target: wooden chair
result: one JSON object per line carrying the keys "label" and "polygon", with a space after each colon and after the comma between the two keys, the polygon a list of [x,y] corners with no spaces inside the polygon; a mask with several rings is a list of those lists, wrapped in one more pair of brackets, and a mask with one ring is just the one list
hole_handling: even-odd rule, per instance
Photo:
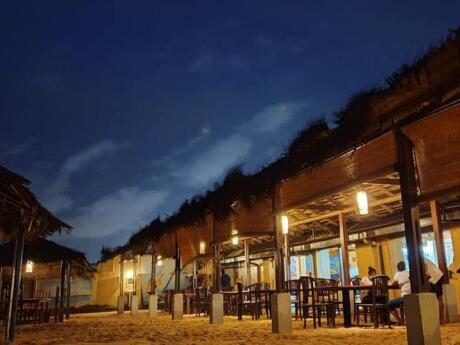
{"label": "wooden chair", "polygon": [[[379,327],[379,323],[386,324],[391,328],[390,321],[390,313],[388,305],[389,298],[388,293],[388,283],[390,279],[388,276],[383,275],[379,275],[371,278],[372,284],[371,295],[372,303],[360,303],[360,306],[366,309],[370,310],[374,324],[375,329]],[[360,324],[360,320],[361,308],[357,308],[357,317],[358,327]]]}
{"label": "wooden chair", "polygon": [[294,306],[295,312],[295,318],[297,321],[299,314],[300,309],[301,311],[301,293],[300,282],[297,278],[296,280],[287,280],[284,287],[286,292],[290,293],[291,301],[291,306]]}
{"label": "wooden chair", "polygon": [[194,305],[196,316],[201,316],[202,312],[204,317],[208,315],[208,292],[207,288],[199,287],[195,289],[195,294]]}
{"label": "wooden chair", "polygon": [[238,282],[237,285],[237,312],[238,320],[242,321],[242,316],[245,311],[250,313],[253,319],[255,318],[256,310],[255,311],[256,305],[257,304],[253,303],[253,298],[252,294],[256,293],[255,292],[255,291],[244,293],[244,291],[243,284]]}
{"label": "wooden chair", "polygon": [[306,319],[311,316],[313,319],[313,327],[316,328],[317,324],[321,327],[321,320],[323,315],[326,316],[326,320],[329,326],[335,325],[335,305],[330,302],[323,302],[320,296],[324,293],[317,294],[321,290],[316,289],[316,285],[315,278],[309,277],[301,277],[300,281],[302,296],[302,314],[304,321],[304,328],[306,328]]}

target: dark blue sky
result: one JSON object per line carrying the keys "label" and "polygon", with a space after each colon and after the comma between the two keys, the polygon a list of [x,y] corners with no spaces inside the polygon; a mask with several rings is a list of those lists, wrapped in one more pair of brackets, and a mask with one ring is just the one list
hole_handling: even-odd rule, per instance
{"label": "dark blue sky", "polygon": [[248,172],[278,156],[301,127],[319,115],[329,115],[343,105],[351,94],[384,81],[385,77],[405,62],[410,61],[459,25],[460,3],[455,1],[266,1],[13,1],[3,3],[0,15],[0,163],[32,180],[32,188],[46,206],[75,227],[72,236],[56,237],[60,242],[86,252],[91,260],[97,259],[102,245],[116,246],[125,242],[131,233],[157,216],[171,214],[184,199],[204,190],[223,177],[228,169],[240,163]]}

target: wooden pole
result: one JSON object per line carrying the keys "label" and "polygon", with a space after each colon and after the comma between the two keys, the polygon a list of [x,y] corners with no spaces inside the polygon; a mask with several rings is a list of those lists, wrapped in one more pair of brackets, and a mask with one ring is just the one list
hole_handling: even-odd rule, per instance
{"label": "wooden pole", "polygon": [[350,282],[349,257],[348,242],[348,230],[344,213],[340,211],[339,216],[339,225],[340,239],[342,251],[342,262],[343,270],[344,284],[349,286]]}
{"label": "wooden pole", "polygon": [[449,284],[449,271],[447,265],[445,251],[443,233],[439,203],[438,201],[430,201],[430,205],[432,221],[432,226],[435,240],[438,265],[440,269],[444,275],[443,279],[445,284]]}
{"label": "wooden pole", "polygon": [[[20,286],[22,269],[24,245],[26,231],[23,225],[19,224],[15,242],[13,262],[12,281],[11,279],[10,296],[5,325],[5,342],[14,342],[16,325]],[[29,224],[27,231],[31,229],[34,220],[32,219]],[[21,212],[21,221],[23,216]]]}
{"label": "wooden pole", "polygon": [[251,276],[250,271],[251,273],[250,266],[250,260],[249,243],[249,239],[245,238],[247,239],[244,239],[244,253],[245,259],[244,263],[245,277],[245,285],[247,286],[251,284]]}
{"label": "wooden pole", "polygon": [[312,266],[313,272],[312,272],[314,277],[316,277],[318,276],[317,261],[317,251],[315,250],[311,252],[312,260]]}
{"label": "wooden pole", "polygon": [[214,275],[213,292],[216,293],[220,292],[222,288],[221,283],[221,273],[220,252],[220,245],[216,243],[213,247],[214,249],[214,255],[213,262],[214,266],[213,268],[215,273]]}
{"label": "wooden pole", "polygon": [[69,319],[70,317],[70,308],[71,288],[71,264],[69,261],[67,265],[66,282],[66,319]]}
{"label": "wooden pole", "polygon": [[156,255],[155,246],[153,242],[152,245],[152,251],[151,270],[151,294],[154,295],[156,294]]}
{"label": "wooden pole", "polygon": [[1,306],[5,305],[3,303],[2,297],[3,299],[3,268],[4,267],[0,266],[0,306]]}
{"label": "wooden pole", "polygon": [[277,207],[278,203],[279,190],[280,188],[278,183],[275,187],[274,192],[272,196],[272,219],[274,234],[274,251],[275,273],[276,277],[275,281],[277,294],[278,293],[284,292],[284,284],[285,270],[283,256],[283,244],[279,217],[276,214]]}
{"label": "wooden pole", "polygon": [[290,280],[290,249],[289,238],[289,234],[283,234],[284,246],[284,257],[285,277],[285,281]]}
{"label": "wooden pole", "polygon": [[175,291],[177,294],[180,290],[180,269],[181,271],[180,262],[180,250],[178,242],[177,233],[177,231],[176,230],[175,235],[176,254],[175,257]]}
{"label": "wooden pole", "polygon": [[[137,265],[138,259],[137,261],[137,256],[133,256],[133,295],[136,295],[137,289],[136,285],[137,283]],[[140,260],[140,257],[139,258]]]}
{"label": "wooden pole", "polygon": [[61,261],[61,271],[60,290],[59,311],[59,321],[62,322],[64,321],[64,306],[65,292],[65,288],[66,272],[67,262],[63,261]]}
{"label": "wooden pole", "polygon": [[398,155],[398,164],[400,179],[400,184],[406,243],[408,254],[410,273],[410,277],[412,293],[419,293],[427,290],[426,280],[421,237],[420,220],[418,200],[416,174],[416,170],[414,161],[413,146],[409,139],[403,134],[401,128],[395,131]]}
{"label": "wooden pole", "polygon": [[119,288],[120,294],[121,297],[124,293],[124,260],[121,256],[120,258],[120,280],[119,282],[120,284]]}

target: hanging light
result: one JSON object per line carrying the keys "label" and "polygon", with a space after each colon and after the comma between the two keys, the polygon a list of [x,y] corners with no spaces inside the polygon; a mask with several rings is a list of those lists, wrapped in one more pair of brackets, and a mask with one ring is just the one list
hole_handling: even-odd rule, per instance
{"label": "hanging light", "polygon": [[126,272],[126,278],[128,281],[134,278],[134,274],[132,270],[130,270]]}
{"label": "hanging light", "polygon": [[360,215],[367,215],[368,213],[368,202],[367,193],[364,191],[358,191],[356,197],[357,202],[358,206],[358,210]]}
{"label": "hanging light", "polygon": [[205,253],[206,245],[204,241],[201,241],[199,244],[199,253],[200,255],[204,255]]}
{"label": "hanging light", "polygon": [[284,214],[281,218],[282,228],[282,233],[284,234],[288,234],[289,230],[289,221],[287,216],[285,215]]}
{"label": "hanging light", "polygon": [[162,257],[163,256],[159,255],[157,257],[157,266],[162,266]]}
{"label": "hanging light", "polygon": [[232,245],[236,246],[237,244],[238,246],[239,241],[238,232],[235,228],[233,231],[232,229],[232,237],[231,242],[232,240]]}
{"label": "hanging light", "polygon": [[27,260],[26,265],[26,273],[32,273],[33,271],[33,265],[34,265],[32,261],[31,260]]}

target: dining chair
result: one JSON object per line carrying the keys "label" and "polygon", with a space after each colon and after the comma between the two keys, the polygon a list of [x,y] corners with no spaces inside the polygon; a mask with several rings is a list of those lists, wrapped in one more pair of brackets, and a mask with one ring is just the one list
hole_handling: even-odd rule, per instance
{"label": "dining chair", "polygon": [[294,306],[295,316],[295,318],[297,321],[301,307],[300,279],[293,279],[293,280],[289,280],[285,281],[284,288],[286,292],[290,294],[291,306]]}

